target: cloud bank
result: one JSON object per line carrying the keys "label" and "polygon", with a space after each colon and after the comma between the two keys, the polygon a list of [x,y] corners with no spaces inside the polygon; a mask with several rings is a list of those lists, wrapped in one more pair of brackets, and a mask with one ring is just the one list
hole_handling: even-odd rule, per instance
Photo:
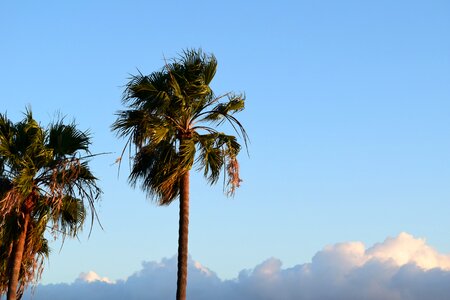
{"label": "cloud bank", "polygon": [[[191,259],[189,263],[188,299],[205,300],[223,300],[227,299],[244,300],[296,300],[300,299],[317,300],[337,299],[348,300],[357,299],[380,300],[450,299],[450,256],[441,254],[426,244],[424,239],[416,238],[406,233],[402,233],[394,238],[390,238],[367,249],[362,242],[348,242],[327,246],[313,257],[311,263],[300,264],[290,268],[282,268],[282,261],[271,257],[254,268],[241,271],[236,279],[230,280],[222,280],[212,271]],[[114,282],[93,272],[83,273],[71,284],[54,284],[38,286],[32,298],[29,293],[25,295],[24,300],[62,299],[66,300],[79,299],[91,300],[148,299],[175,299],[177,261],[175,257],[157,262],[144,262],[141,269],[126,279]]]}

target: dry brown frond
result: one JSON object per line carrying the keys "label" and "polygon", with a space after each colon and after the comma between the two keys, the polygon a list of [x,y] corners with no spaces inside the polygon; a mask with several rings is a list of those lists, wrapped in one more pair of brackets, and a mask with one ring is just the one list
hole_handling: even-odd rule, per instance
{"label": "dry brown frond", "polygon": [[8,215],[12,213],[14,211],[19,214],[22,198],[17,190],[17,189],[14,188],[12,189],[6,193],[5,197],[1,200],[0,201],[0,215],[2,220]]}
{"label": "dry brown frond", "polygon": [[234,195],[236,188],[240,187],[240,184],[242,181],[239,176],[239,164],[237,159],[234,156],[229,159],[227,166],[228,178],[228,184],[229,190],[227,191],[227,195],[232,196]]}

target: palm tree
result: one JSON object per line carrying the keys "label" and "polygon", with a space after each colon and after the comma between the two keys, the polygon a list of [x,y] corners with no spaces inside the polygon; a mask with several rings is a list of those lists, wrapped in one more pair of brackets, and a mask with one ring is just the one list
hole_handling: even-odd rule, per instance
{"label": "palm tree", "polygon": [[216,97],[209,85],[215,75],[217,64],[216,58],[212,55],[206,55],[200,50],[186,50],[181,57],[168,63],[159,71],[154,72],[147,76],[140,74],[132,77],[125,90],[123,100],[128,109],[117,113],[117,119],[112,126],[119,136],[128,138],[125,148],[134,144],[135,150],[129,181],[134,187],[139,182],[148,196],[160,205],[168,205],[179,196],[180,202],[177,289],[176,299],[186,299],[188,247],[189,200],[189,188],[190,170],[194,165],[203,172],[210,184],[216,183],[224,169],[224,181],[228,187],[228,194],[232,195],[241,182],[237,157],[241,147],[235,136],[228,135],[215,129],[212,125],[230,124],[247,145],[247,132],[233,114],[244,109],[244,96],[232,93]]}
{"label": "palm tree", "polygon": [[45,230],[49,229],[53,236],[75,237],[82,228],[87,215],[86,206],[90,207],[92,219],[96,217],[94,204],[101,192],[88,165],[88,159],[92,156],[89,151],[90,137],[88,132],[79,131],[74,123],[64,124],[62,119],[42,128],[33,118],[31,110],[27,110],[23,120],[14,124],[5,115],[0,114],[0,231],[0,254],[3,262],[0,266],[0,270],[4,276],[0,278],[0,292],[7,290],[7,300],[20,299],[24,289],[30,282],[38,280],[43,269],[42,263],[49,253],[47,241],[44,237]]}

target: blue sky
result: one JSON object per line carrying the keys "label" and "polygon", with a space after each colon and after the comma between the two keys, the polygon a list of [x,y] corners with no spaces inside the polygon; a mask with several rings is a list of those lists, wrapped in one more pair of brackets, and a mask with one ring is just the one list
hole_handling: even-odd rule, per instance
{"label": "blue sky", "polygon": [[220,65],[212,86],[217,94],[230,91],[245,92],[247,97],[246,110],[239,116],[251,137],[250,156],[240,156],[243,185],[232,200],[223,195],[221,186],[209,187],[199,174],[192,178],[190,249],[191,256],[213,270],[223,279],[234,278],[243,268],[252,268],[271,257],[279,258],[287,267],[308,262],[324,245],[347,241],[360,241],[369,246],[404,231],[424,239],[441,253],[450,253],[450,168],[450,3],[446,1],[330,1],[232,1],[212,3],[208,1],[44,1],[21,4],[14,2],[0,4],[0,110],[14,120],[19,120],[27,105],[31,105],[36,118],[46,125],[58,111],[74,119],[81,129],[90,129],[93,136],[93,152],[113,152],[91,161],[104,192],[98,211],[104,230],[95,225],[90,239],[84,233],[79,240],[66,241],[61,252],[57,242],[52,244],[53,251],[43,276],[43,283],[72,282],[80,273],[91,270],[113,279],[125,278],[140,268],[142,261],[156,261],[176,254],[178,206],[159,207],[145,199],[145,194],[128,186],[126,163],[118,178],[115,162],[124,144],[109,129],[121,104],[121,94],[130,74],[149,73],[162,67],[164,59],[174,57],[184,49],[200,47],[215,54]]}

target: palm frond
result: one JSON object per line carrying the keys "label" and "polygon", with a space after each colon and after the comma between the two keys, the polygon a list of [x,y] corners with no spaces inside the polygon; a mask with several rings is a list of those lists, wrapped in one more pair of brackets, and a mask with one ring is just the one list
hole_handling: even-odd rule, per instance
{"label": "palm frond", "polygon": [[53,155],[57,157],[61,157],[70,156],[80,151],[85,151],[83,152],[89,153],[90,138],[90,133],[87,131],[84,132],[77,129],[75,124],[73,123],[67,125],[62,123],[61,119],[55,123],[50,124],[48,131],[48,137],[46,143],[46,147],[53,149]]}

